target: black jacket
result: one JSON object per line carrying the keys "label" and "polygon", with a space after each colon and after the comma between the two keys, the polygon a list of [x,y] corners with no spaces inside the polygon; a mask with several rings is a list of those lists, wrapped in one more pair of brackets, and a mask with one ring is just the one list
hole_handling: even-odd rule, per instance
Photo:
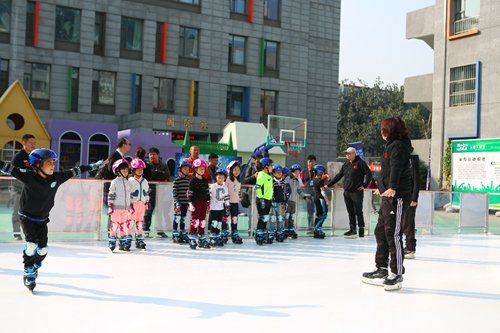
{"label": "black jacket", "polygon": [[403,140],[397,139],[387,142],[381,161],[381,172],[377,182],[379,190],[381,194],[390,188],[394,189],[396,192],[396,197],[410,197],[412,189],[410,162],[410,155],[413,150],[410,140]]}
{"label": "black jacket", "polygon": [[103,168],[102,169],[103,178],[107,180],[112,180],[112,179],[116,178],[116,176],[112,171],[112,167],[115,161],[116,161],[123,158],[121,154],[117,151],[116,150],[107,158],[109,159],[109,163]]}
{"label": "black jacket", "polygon": [[372,178],[372,174],[367,164],[358,156],[352,161],[353,162],[348,161],[344,163],[341,169],[337,175],[331,180],[327,184],[327,186],[332,186],[343,178],[344,178],[344,190],[349,192],[353,192],[357,191],[359,187],[368,187],[369,184]]}
{"label": "black jacket", "polygon": [[412,183],[411,200],[411,201],[418,202],[418,199],[420,187],[420,171],[419,160],[419,156],[415,154],[411,154],[410,157],[410,163]]}
{"label": "black jacket", "polygon": [[40,220],[39,222],[48,221],[50,211],[54,205],[54,199],[59,186],[74,176],[78,176],[82,173],[92,170],[90,166],[84,165],[60,172],[55,172],[51,175],[45,178],[42,177],[37,173],[30,169],[23,169],[15,167],[9,163],[0,161],[0,169],[11,174],[12,176],[21,181],[24,185],[21,196],[20,203],[20,213],[32,219]]}

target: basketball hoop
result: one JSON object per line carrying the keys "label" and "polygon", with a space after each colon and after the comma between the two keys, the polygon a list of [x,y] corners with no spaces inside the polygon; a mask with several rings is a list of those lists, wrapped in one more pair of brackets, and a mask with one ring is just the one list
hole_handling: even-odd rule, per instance
{"label": "basketball hoop", "polygon": [[296,158],[299,156],[301,148],[296,141],[285,141],[283,142],[287,149],[287,154]]}

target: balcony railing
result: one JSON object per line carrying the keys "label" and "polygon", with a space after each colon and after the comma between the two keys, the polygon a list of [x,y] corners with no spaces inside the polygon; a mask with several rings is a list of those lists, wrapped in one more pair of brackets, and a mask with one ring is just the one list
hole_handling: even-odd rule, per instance
{"label": "balcony railing", "polygon": [[479,17],[469,17],[464,19],[456,20],[454,23],[454,35],[459,34],[467,32],[478,28],[479,24]]}

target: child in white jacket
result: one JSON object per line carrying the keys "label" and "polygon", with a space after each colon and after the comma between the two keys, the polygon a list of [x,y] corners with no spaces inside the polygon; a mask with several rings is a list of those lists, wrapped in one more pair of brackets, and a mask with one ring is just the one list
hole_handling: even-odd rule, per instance
{"label": "child in white jacket", "polygon": [[149,185],[147,180],[143,177],[143,173],[146,166],[144,161],[138,158],[136,158],[131,161],[131,165],[133,177],[130,177],[129,180],[131,187],[132,204],[134,208],[129,216],[129,219],[127,225],[127,237],[131,243],[132,235],[132,228],[135,224],[136,249],[145,249],[146,245],[144,241],[143,232],[144,220],[144,216],[149,206]]}

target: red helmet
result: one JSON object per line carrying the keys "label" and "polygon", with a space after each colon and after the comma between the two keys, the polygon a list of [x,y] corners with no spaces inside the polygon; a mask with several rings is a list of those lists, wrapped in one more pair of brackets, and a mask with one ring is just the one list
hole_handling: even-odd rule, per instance
{"label": "red helmet", "polygon": [[126,165],[126,167],[129,167],[129,164],[127,160],[123,159],[118,159],[120,160],[115,161],[112,166],[112,170],[115,175],[119,169],[120,170],[122,165]]}
{"label": "red helmet", "polygon": [[195,161],[194,159],[192,166],[193,164],[193,168],[197,168],[200,167],[206,168],[207,166],[207,164],[205,160],[201,159],[196,159]]}
{"label": "red helmet", "polygon": [[145,163],[142,159],[136,158],[135,158],[131,161],[130,165],[132,169],[144,169],[146,168],[146,164]]}

